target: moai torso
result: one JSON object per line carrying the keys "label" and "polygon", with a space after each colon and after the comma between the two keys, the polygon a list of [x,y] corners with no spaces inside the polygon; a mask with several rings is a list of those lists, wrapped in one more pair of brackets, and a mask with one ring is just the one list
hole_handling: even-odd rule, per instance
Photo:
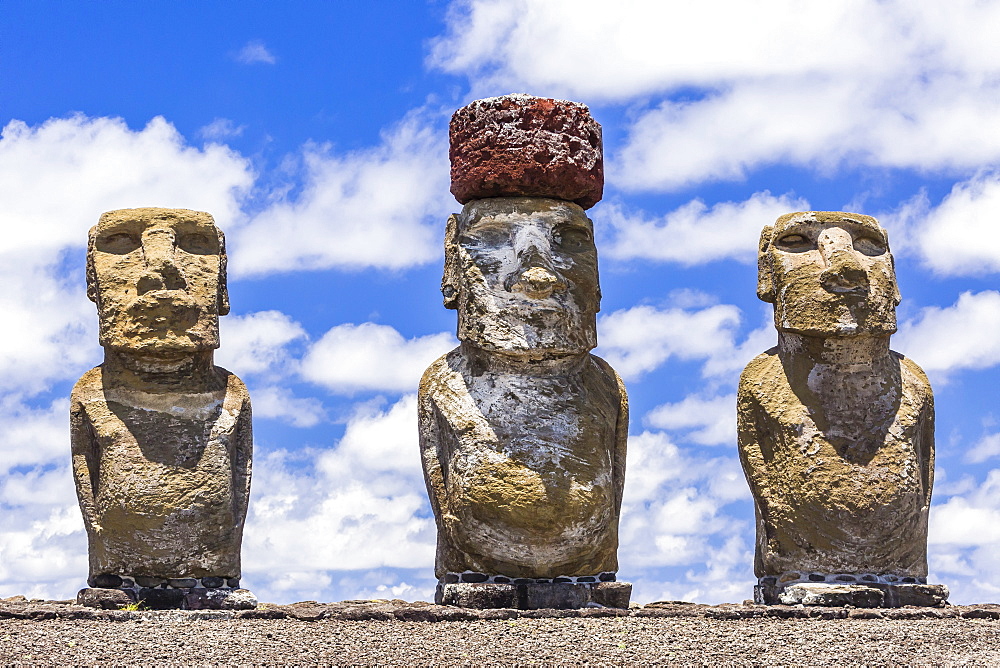
{"label": "moai torso", "polygon": [[71,397],[73,471],[88,537],[92,586],[154,587],[173,579],[186,593],[193,585],[185,582],[202,578],[206,588],[234,586],[240,575],[240,548],[249,495],[252,452],[251,409],[246,387],[234,374],[213,365],[213,350],[218,347],[218,318],[227,312],[224,239],[208,213],[170,209],[135,209],[107,212],[91,231],[88,258],[88,294],[97,303],[105,361],[78,380]]}
{"label": "moai torso", "polygon": [[624,471],[627,399],[619,377],[602,359],[589,355],[565,374],[543,377],[484,371],[474,374],[460,347],[437,361],[425,374],[421,387],[421,437],[428,480],[439,518],[438,573],[472,571],[538,578],[565,575],[589,575],[617,571],[617,528]]}
{"label": "moai torso", "polygon": [[[889,349],[889,337],[896,330],[895,309],[899,296],[885,232],[872,217],[838,212],[804,212],[780,217],[761,237],[758,296],[774,304],[779,346],[755,358],[741,374],[738,397],[738,430],[741,461],[756,504],[757,532],[755,567],[765,602],[792,602],[782,588],[803,582],[795,596],[814,596],[807,587],[824,587],[813,604],[900,604],[901,597],[919,604],[937,604],[945,588],[914,593],[895,583],[920,586],[927,576],[927,531],[934,462],[934,411],[931,387],[917,364]],[[846,585],[845,591],[830,593],[829,585]]]}
{"label": "moai torso", "polygon": [[927,523],[933,471],[933,399],[925,375],[913,362],[893,352],[882,369],[861,371],[853,384],[845,377],[813,380],[829,389],[796,393],[792,385],[809,388],[809,378],[797,378],[794,362],[784,365],[776,349],[757,357],[742,374],[739,393],[740,454],[759,510],[755,570],[759,576],[805,571],[829,573],[869,573],[921,577],[927,576],[926,547]]}
{"label": "moai torso", "polygon": [[86,373],[75,386],[71,399],[74,469],[82,486],[88,530],[91,573],[159,576],[164,578],[239,577],[242,531],[250,485],[251,438],[249,397],[243,384],[235,375],[216,367],[219,383],[215,390],[196,394],[176,392],[151,393],[120,386],[105,387],[100,366]]}
{"label": "moai torso", "polygon": [[[613,579],[617,566],[618,524],[623,489],[628,416],[626,393],[619,377],[607,363],[588,352],[596,346],[596,320],[600,299],[593,225],[582,209],[599,201],[603,179],[599,128],[582,104],[514,95],[475,102],[455,113],[451,127],[452,192],[466,207],[447,221],[443,291],[446,307],[457,309],[460,346],[434,363],[425,373],[419,391],[420,440],[425,477],[438,528],[436,573],[443,583],[468,582],[552,581],[562,575],[588,583]],[[467,601],[459,591],[457,605],[495,605]],[[560,605],[578,607],[587,601],[561,599]]]}

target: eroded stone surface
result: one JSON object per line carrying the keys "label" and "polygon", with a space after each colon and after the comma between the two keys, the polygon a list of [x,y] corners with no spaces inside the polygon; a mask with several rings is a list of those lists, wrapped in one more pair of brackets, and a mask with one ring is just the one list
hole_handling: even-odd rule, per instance
{"label": "eroded stone surface", "polygon": [[[88,256],[88,295],[97,303],[105,361],[78,380],[71,397],[73,471],[89,541],[90,581],[99,586],[132,587],[192,584],[197,578],[239,578],[240,546],[249,493],[252,446],[250,401],[245,386],[235,375],[213,364],[213,350],[218,347],[218,316],[228,313],[224,238],[209,214],[187,210],[146,208],[114,211],[104,214],[90,233]],[[154,595],[173,601],[175,593]]]}
{"label": "eroded stone surface", "polygon": [[628,608],[632,585],[627,583],[607,582],[590,584],[580,583],[536,583],[514,584],[479,583],[438,584],[435,600],[437,604],[481,609],[496,608],[510,608],[527,610],[544,609],[575,609],[589,607]]}
{"label": "eroded stone surface", "polygon": [[532,196],[551,197],[575,202],[586,209],[600,201],[603,190],[603,160],[601,127],[591,116],[587,106],[574,102],[516,94],[478,100],[456,111],[450,125],[451,191],[461,204],[482,198],[509,196]]}
{"label": "eroded stone surface", "polygon": [[755,500],[757,519],[756,575],[761,578],[797,572],[810,572],[923,578],[927,577],[926,540],[934,461],[933,398],[926,376],[912,360],[889,350],[889,336],[896,330],[895,307],[900,301],[886,234],[874,218],[838,212],[804,212],[784,216],[763,231],[760,244],[758,296],[773,303],[780,344],[751,361],[741,376],[738,398],[739,448],[744,470]]}
{"label": "eroded stone surface", "polygon": [[446,266],[442,288],[446,306],[458,309],[460,347],[436,361],[425,373],[419,391],[420,439],[425,475],[438,529],[436,573],[443,582],[468,572],[495,579],[539,578],[575,576],[610,579],[617,570],[618,521],[624,478],[628,399],[620,379],[607,363],[588,353],[596,344],[596,318],[600,297],[592,223],[577,204],[549,198],[500,197],[469,202],[461,214],[450,217],[446,234]]}

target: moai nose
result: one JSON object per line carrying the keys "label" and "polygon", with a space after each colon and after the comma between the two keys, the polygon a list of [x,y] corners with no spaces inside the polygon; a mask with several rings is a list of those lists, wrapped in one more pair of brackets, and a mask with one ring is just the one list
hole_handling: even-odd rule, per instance
{"label": "moai nose", "polygon": [[142,245],[145,264],[145,271],[137,283],[137,293],[141,295],[154,290],[181,290],[187,287],[185,278],[175,259],[175,236],[171,230],[161,229],[151,229],[142,234]]}
{"label": "moai nose", "polygon": [[532,266],[521,272],[517,280],[511,287],[512,291],[519,292],[532,299],[543,299],[551,296],[554,292],[566,289],[566,284],[551,269],[541,266]]}
{"label": "moai nose", "polygon": [[818,247],[826,265],[820,276],[820,283],[827,290],[833,292],[862,292],[868,290],[870,281],[867,271],[859,260],[859,252],[853,248],[853,238],[849,232],[840,228],[834,228],[822,231],[818,240]]}

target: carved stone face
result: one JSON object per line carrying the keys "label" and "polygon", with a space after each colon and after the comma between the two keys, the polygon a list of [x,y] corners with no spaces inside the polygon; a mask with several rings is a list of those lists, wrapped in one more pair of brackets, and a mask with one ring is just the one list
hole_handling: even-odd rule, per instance
{"label": "carved stone face", "polygon": [[229,311],[226,286],[224,237],[209,214],[187,210],[144,208],[107,212],[90,232],[88,256],[88,295],[98,306],[101,345],[111,349],[152,354],[176,354],[214,349],[219,346],[218,318]]}
{"label": "carved stone face", "polygon": [[500,197],[470,201],[459,215],[451,217],[447,234],[445,276],[442,287],[446,306],[459,310],[458,337],[483,349],[500,352],[557,355],[587,352],[596,346],[596,315],[600,307],[600,292],[592,223],[577,204],[556,199],[523,197]]}
{"label": "carved stone face", "polygon": [[866,334],[890,334],[896,331],[895,307],[900,299],[886,233],[874,218],[858,214],[835,212],[804,212],[781,216],[773,226],[764,228],[760,241],[758,295],[762,300],[774,303],[775,326],[778,330],[816,336],[846,336]]}

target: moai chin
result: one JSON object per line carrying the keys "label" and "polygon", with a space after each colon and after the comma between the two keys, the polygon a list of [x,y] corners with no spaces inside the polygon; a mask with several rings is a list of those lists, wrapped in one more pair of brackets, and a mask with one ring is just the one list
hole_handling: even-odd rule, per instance
{"label": "moai chin", "polygon": [[229,312],[224,237],[208,213],[180,209],[142,208],[106,212],[90,231],[87,259],[88,296],[97,306],[104,362],[80,378],[71,395],[71,415],[73,472],[89,542],[90,588],[80,591],[79,602],[102,607],[137,600],[149,608],[227,608],[256,607],[252,593],[239,589],[241,540],[249,496],[252,452],[251,408],[247,389],[237,376],[213,364],[213,352],[219,345],[219,316]]}
{"label": "moai chin", "polygon": [[934,409],[931,388],[923,371],[911,360],[889,349],[889,336],[896,331],[895,308],[900,300],[886,233],[872,216],[839,212],[802,212],[784,215],[762,231],[759,247],[758,298],[773,303],[779,345],[756,357],[741,374],[738,396],[738,434],[740,458],[755,501],[757,532],[755,572],[759,579],[754,596],[759,603],[872,606],[943,605],[949,593],[943,585],[927,585],[927,530],[934,464]]}
{"label": "moai chin", "polygon": [[594,603],[627,608],[632,585],[616,582],[619,514],[623,489],[627,428],[627,395],[619,377],[607,363],[588,352],[596,346],[596,318],[601,301],[592,224],[583,210],[600,200],[603,183],[600,127],[582,104],[520,95],[509,95],[475,102],[455,112],[451,124],[452,191],[465,207],[447,220],[443,290],[445,307],[457,310],[459,347],[437,360],[425,373],[419,389],[420,444],[426,482],[437,525],[437,602],[468,607],[571,608]]}

